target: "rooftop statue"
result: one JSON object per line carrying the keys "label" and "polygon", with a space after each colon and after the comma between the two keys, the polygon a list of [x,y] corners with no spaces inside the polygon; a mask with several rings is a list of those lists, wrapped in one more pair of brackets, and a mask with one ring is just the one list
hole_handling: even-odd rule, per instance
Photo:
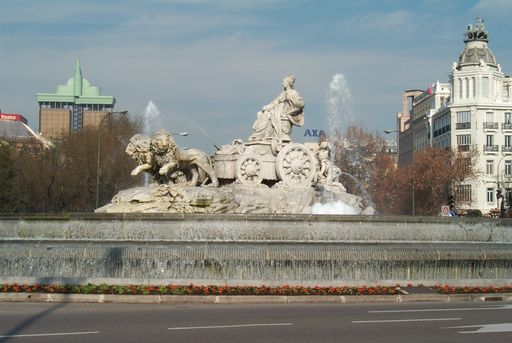
{"label": "rooftop statue", "polygon": [[249,141],[271,141],[274,146],[278,146],[282,143],[291,141],[290,135],[293,125],[301,127],[304,122],[304,116],[303,112],[304,106],[304,101],[298,92],[294,89],[295,79],[294,75],[289,75],[284,78],[282,83],[283,91],[271,102],[263,107],[256,115],[256,120],[253,125],[254,133],[249,137]]}
{"label": "rooftop statue", "polygon": [[466,32],[464,34],[464,42],[466,43],[470,41],[483,41],[487,42],[488,40],[488,33],[485,29],[484,23],[482,18],[481,17],[477,17],[475,26],[474,28],[472,24],[468,25]]}

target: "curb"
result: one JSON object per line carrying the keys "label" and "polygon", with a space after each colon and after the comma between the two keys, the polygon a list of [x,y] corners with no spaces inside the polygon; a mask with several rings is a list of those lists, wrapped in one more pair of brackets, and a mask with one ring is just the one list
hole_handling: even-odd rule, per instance
{"label": "curb", "polygon": [[503,301],[512,302],[512,293],[492,294],[434,294],[400,295],[338,296],[218,296],[153,295],[123,295],[101,294],[63,294],[41,293],[0,293],[0,302],[22,302],[75,303],[118,303],[141,304],[286,304],[290,303],[297,304],[318,303],[329,304],[327,303],[340,304],[417,302],[470,302]]}

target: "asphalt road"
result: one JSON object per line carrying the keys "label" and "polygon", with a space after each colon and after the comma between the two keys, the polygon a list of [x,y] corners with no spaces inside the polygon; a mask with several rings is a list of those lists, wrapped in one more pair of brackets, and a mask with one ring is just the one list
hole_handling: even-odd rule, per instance
{"label": "asphalt road", "polygon": [[64,303],[0,303],[0,342],[178,342],[182,343],[193,342],[353,342],[412,342],[416,343],[427,342],[512,342],[512,304],[499,302],[475,303],[459,303],[346,304],[192,305],[96,304]]}

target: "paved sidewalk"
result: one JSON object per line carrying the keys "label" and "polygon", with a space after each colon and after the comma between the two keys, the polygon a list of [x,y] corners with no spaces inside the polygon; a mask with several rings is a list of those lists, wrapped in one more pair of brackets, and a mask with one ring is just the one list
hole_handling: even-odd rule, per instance
{"label": "paved sidewalk", "polygon": [[508,301],[512,302],[512,293],[484,294],[420,294],[398,295],[375,295],[353,296],[224,296],[220,295],[202,296],[168,295],[123,295],[101,294],[65,294],[43,293],[0,293],[0,302],[25,302],[80,303],[121,303],[144,304],[227,304],[270,303],[336,303],[340,304],[367,303],[388,303],[411,302],[455,302]]}

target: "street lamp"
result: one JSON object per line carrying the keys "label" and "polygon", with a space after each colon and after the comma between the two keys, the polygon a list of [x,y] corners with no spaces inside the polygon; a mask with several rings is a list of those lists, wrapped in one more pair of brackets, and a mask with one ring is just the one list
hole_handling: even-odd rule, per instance
{"label": "street lamp", "polygon": [[100,175],[101,171],[100,166],[100,158],[101,136],[101,128],[106,118],[116,114],[124,115],[128,113],[128,111],[124,110],[125,111],[112,112],[108,112],[102,119],[98,127],[97,149],[97,167],[96,188],[96,208],[100,207],[99,206],[99,191]]}
{"label": "street lamp", "polygon": [[187,136],[188,136],[189,133],[187,132],[180,132],[178,133],[171,133],[171,135]]}

